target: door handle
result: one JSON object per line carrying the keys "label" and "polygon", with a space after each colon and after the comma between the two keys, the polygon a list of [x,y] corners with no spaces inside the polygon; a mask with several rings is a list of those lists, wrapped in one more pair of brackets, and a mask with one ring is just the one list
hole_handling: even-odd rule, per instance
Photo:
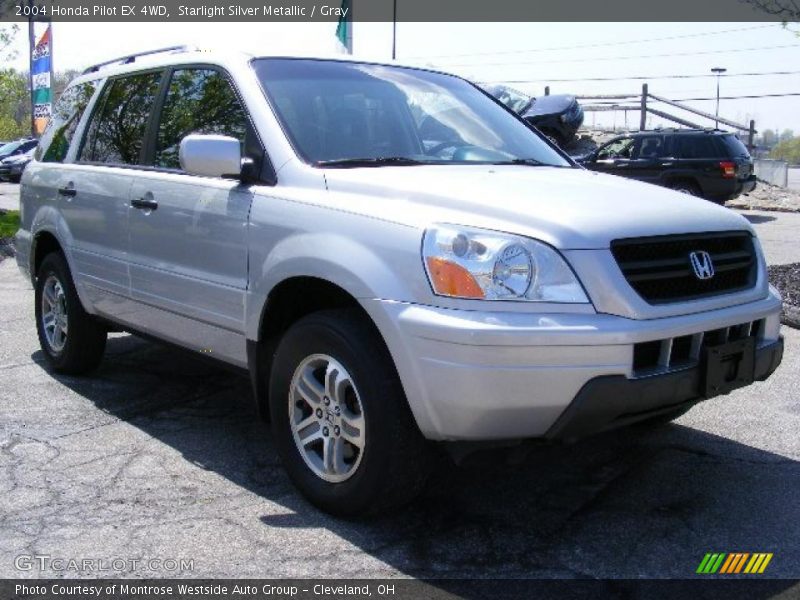
{"label": "door handle", "polygon": [[131,200],[131,206],[134,208],[144,210],[155,210],[159,207],[157,201],[150,199],[140,198]]}
{"label": "door handle", "polygon": [[59,188],[58,191],[59,195],[64,196],[70,198],[75,197],[78,191],[70,184],[66,186]]}

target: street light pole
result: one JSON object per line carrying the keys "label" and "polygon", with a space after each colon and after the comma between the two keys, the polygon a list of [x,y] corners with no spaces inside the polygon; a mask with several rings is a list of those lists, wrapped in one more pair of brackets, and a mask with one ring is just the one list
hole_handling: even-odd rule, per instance
{"label": "street light pole", "polygon": [[720,90],[720,79],[721,75],[727,71],[727,68],[715,67],[711,69],[711,72],[716,74],[717,79],[716,94],[716,101],[715,124],[715,129],[719,128],[718,127],[719,108]]}

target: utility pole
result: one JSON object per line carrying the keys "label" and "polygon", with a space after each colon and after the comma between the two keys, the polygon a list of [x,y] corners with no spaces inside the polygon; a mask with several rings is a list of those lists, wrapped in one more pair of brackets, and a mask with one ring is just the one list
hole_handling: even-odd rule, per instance
{"label": "utility pole", "polygon": [[647,106],[648,88],[648,84],[646,83],[642,85],[642,91],[640,103],[640,123],[639,130],[642,131],[646,129]]}
{"label": "utility pole", "polygon": [[392,60],[396,60],[396,40],[397,18],[397,0],[393,0],[393,22],[392,45]]}
{"label": "utility pole", "polygon": [[721,75],[727,71],[727,68],[715,67],[711,69],[711,72],[716,74],[717,81],[716,82],[716,96],[715,129],[718,129],[719,121],[718,122],[719,112],[720,86],[720,79]]}
{"label": "utility pole", "polygon": [[28,18],[28,24],[29,44],[28,49],[29,75],[30,104],[31,110],[31,120],[30,124],[31,128],[31,137],[35,137],[36,132],[35,121],[35,113],[33,79],[33,50],[35,46],[35,37],[33,13],[33,0],[28,0],[28,5],[30,9],[30,15]]}

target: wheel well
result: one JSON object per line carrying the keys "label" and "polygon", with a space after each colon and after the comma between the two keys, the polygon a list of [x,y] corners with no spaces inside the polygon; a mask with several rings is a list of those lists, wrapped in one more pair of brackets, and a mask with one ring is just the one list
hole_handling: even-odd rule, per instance
{"label": "wheel well", "polygon": [[697,181],[691,177],[683,176],[679,176],[668,179],[667,184],[670,188],[679,184],[687,184],[692,187],[698,190],[701,189]]}
{"label": "wheel well", "polygon": [[261,316],[258,342],[248,341],[248,364],[258,412],[265,419],[268,415],[268,383],[273,357],[281,336],[295,322],[307,315],[320,310],[347,308],[353,308],[366,313],[355,298],[342,288],[328,281],[313,277],[295,277],[281,282],[270,292]]}
{"label": "wheel well", "polygon": [[281,335],[285,331],[295,322],[306,315],[320,310],[342,308],[361,308],[356,299],[342,288],[328,281],[312,277],[296,277],[284,281],[277,285],[270,293],[261,316],[260,327],[260,339],[264,340]]}
{"label": "wheel well", "polygon": [[32,278],[35,278],[41,264],[45,257],[52,252],[59,252],[64,253],[58,241],[54,235],[48,232],[41,232],[35,236],[33,248],[34,248],[33,262],[32,267],[33,267]]}

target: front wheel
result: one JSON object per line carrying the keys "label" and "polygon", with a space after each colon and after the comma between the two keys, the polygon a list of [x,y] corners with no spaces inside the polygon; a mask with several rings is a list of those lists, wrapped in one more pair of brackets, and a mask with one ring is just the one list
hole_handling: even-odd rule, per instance
{"label": "front wheel", "polygon": [[364,316],[353,310],[320,311],[301,319],[287,331],[276,350],[270,385],[271,424],[277,448],[292,481],[313,504],[331,514],[345,517],[377,512],[412,499],[423,485],[427,474],[426,461],[427,446],[412,417],[391,359],[377,331]]}
{"label": "front wheel", "polygon": [[48,362],[55,371],[67,374],[83,374],[96,368],[100,362],[104,353],[107,336],[106,329],[84,310],[79,299],[67,263],[61,253],[51,253],[45,257],[37,273],[35,288],[35,307],[37,331],[41,348]]}

